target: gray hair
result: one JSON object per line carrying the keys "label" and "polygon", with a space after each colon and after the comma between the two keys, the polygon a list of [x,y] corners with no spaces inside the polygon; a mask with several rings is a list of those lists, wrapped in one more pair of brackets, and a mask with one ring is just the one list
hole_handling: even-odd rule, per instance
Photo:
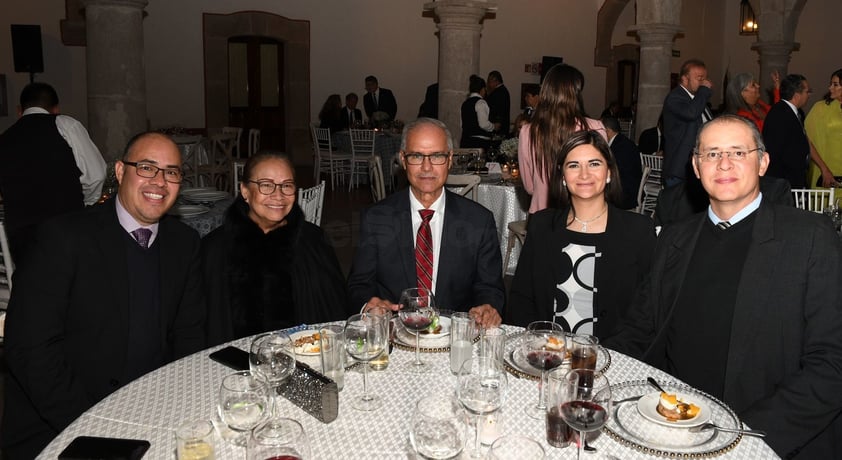
{"label": "gray hair", "polygon": [[752,108],[748,105],[742,96],[742,92],[751,82],[755,81],[754,76],[750,73],[739,73],[730,80],[726,89],[726,106],[729,113],[736,113],[738,110],[743,109],[750,112]]}
{"label": "gray hair", "polygon": [[[745,127],[750,130],[754,142],[759,151],[765,153],[766,149],[762,136],[754,122],[740,116],[729,114],[726,114],[719,116],[701,126],[697,134],[694,149],[695,154],[699,152],[700,140],[702,133],[711,126],[715,125],[731,123],[734,124],[741,124]],[[758,154],[759,160],[762,156],[762,154]],[[699,161],[696,154],[696,161]]]}
{"label": "gray hair", "polygon": [[448,152],[453,151],[453,142],[451,133],[444,123],[437,119],[422,117],[405,124],[402,134],[400,150],[405,153],[408,135],[413,130],[424,125],[431,125],[439,128],[443,130],[445,134],[447,143]]}

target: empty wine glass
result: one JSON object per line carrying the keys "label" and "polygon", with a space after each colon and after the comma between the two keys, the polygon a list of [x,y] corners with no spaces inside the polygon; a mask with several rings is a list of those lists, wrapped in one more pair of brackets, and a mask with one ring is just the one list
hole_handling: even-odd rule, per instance
{"label": "empty wine glass", "polygon": [[494,441],[488,453],[488,460],[506,460],[516,458],[519,460],[541,460],[545,458],[545,452],[540,443],[528,437],[519,435],[508,435],[501,437]]}
{"label": "empty wine glass", "polygon": [[233,440],[233,444],[240,446],[245,446],[250,431],[266,418],[267,410],[270,401],[268,383],[263,375],[252,371],[241,371],[225,376],[220,386],[218,410],[221,419],[230,429],[239,434]]}
{"label": "empty wine glass", "polygon": [[287,418],[273,418],[260,424],[254,428],[249,439],[247,448],[248,460],[301,460],[310,458],[310,448],[308,440],[301,424],[295,420]]}
{"label": "empty wine glass", "polygon": [[465,362],[458,377],[457,384],[457,397],[467,411],[475,416],[475,433],[473,449],[468,454],[473,458],[483,458],[480,449],[480,442],[481,418],[494,413],[503,405],[506,394],[508,381],[505,371],[493,357],[480,357],[475,360]]}
{"label": "empty wine glass", "polygon": [[419,335],[421,331],[429,327],[437,313],[434,305],[435,301],[432,292],[424,288],[411,288],[403,291],[399,302],[400,307],[399,314],[399,318],[407,331],[414,334],[416,344],[414,361],[408,365],[408,369],[412,372],[421,373],[426,372],[429,368],[427,364],[420,359],[420,352]]}
{"label": "empty wine glass", "polygon": [[521,349],[528,363],[535,368],[541,371],[541,379],[537,404],[533,406],[526,406],[525,411],[531,418],[544,419],[546,412],[545,388],[547,372],[559,366],[563,363],[566,353],[566,345],[565,334],[561,325],[547,321],[537,321],[529,324],[521,342]]}
{"label": "empty wine glass", "polygon": [[357,360],[363,362],[363,394],[359,397],[352,400],[352,405],[356,410],[369,411],[379,407],[380,401],[376,395],[369,394],[367,385],[368,363],[385,351],[388,344],[388,325],[379,316],[367,313],[350,316],[345,325],[345,346],[348,353]]}
{"label": "empty wine glass", "polygon": [[436,459],[445,459],[452,458],[459,454],[464,448],[466,439],[465,412],[460,402],[450,394],[434,394],[425,396],[417,401],[410,428],[410,440],[417,453],[425,458]]}
{"label": "empty wine glass", "polygon": [[588,369],[576,369],[568,372],[562,382],[559,397],[561,404],[560,412],[563,419],[570,427],[579,432],[578,453],[576,458],[580,459],[585,443],[586,433],[601,429],[607,423],[611,410],[611,390],[609,380],[602,374]]}
{"label": "empty wine glass", "polygon": [[294,372],[296,365],[294,349],[292,342],[288,335],[280,330],[258,335],[251,343],[249,361],[251,370],[264,376],[272,389],[273,408],[272,413],[274,417],[280,417],[279,400],[280,389]]}

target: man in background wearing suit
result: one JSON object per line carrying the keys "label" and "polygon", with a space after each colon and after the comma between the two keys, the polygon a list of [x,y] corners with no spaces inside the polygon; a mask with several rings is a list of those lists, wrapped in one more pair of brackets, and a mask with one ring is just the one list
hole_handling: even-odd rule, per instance
{"label": "man in background wearing suit", "polygon": [[766,117],[763,128],[763,136],[770,158],[770,164],[768,172],[770,176],[783,178],[789,181],[792,188],[806,188],[807,169],[809,165],[810,145],[804,130],[802,109],[810,98],[811,89],[804,75],[790,74],[781,81],[780,90],[781,100],[772,107]]}
{"label": "man in background wearing suit", "polygon": [[712,116],[706,105],[712,94],[712,84],[707,75],[707,71],[703,61],[696,59],[691,59],[682,64],[680,71],[680,84],[670,91],[665,99],[662,113],[664,121],[664,156],[662,177],[666,187],[685,181],[689,170],[689,160],[692,155],[693,145],[696,135],[702,123],[711,120]]}
{"label": "man in background wearing suit", "polygon": [[704,125],[698,136],[693,167],[711,200],[707,211],[664,228],[659,237],[651,275],[631,309],[625,330],[604,345],[639,358],[726,402],[750,427],[767,431],[766,441],[782,458],[813,459],[842,458],[842,333],[842,244],[829,219],[819,214],[773,203],[760,189],[759,180],[771,162],[755,123],[735,115],[724,115]]}
{"label": "man in background wearing suit", "polygon": [[488,94],[485,98],[490,110],[489,113],[489,119],[495,126],[495,132],[504,134],[508,134],[510,129],[510,112],[511,108],[510,93],[504,84],[502,75],[499,71],[493,70],[488,74],[487,83]]}
{"label": "man in background wearing suit", "polygon": [[605,128],[610,149],[616,160],[619,172],[623,195],[622,209],[632,209],[638,206],[637,198],[640,182],[642,178],[642,169],[640,151],[633,141],[620,132],[620,123],[615,117],[605,117],[601,120]]}
{"label": "man in background wearing suit", "polygon": [[641,153],[650,155],[663,154],[664,145],[663,132],[663,115],[660,115],[657,122],[656,126],[643,130],[639,136],[639,140],[637,145]]}
{"label": "man in background wearing suit", "polygon": [[370,75],[365,78],[365,85],[366,93],[364,97],[364,107],[367,117],[371,120],[376,112],[382,112],[388,115],[388,119],[382,121],[394,120],[397,112],[397,106],[395,98],[392,92],[388,89],[384,88],[380,88],[377,78]]}
{"label": "man in background wearing suit", "polygon": [[363,123],[362,112],[357,108],[358,98],[357,94],[352,92],[347,94],[345,99],[346,103],[345,107],[342,108],[341,115],[341,125],[343,129],[355,128],[357,123]]}
{"label": "man in background wearing suit", "polygon": [[198,234],[166,213],[176,200],[183,175],[181,155],[175,143],[160,133],[145,133],[134,138],[115,167],[119,188],[116,198],[79,212],[61,216],[40,225],[29,263],[17,270],[6,322],[5,357],[10,371],[5,381],[5,407],[1,433],[4,460],[31,459],[77,417],[100,400],[135,379],[171,361],[204,348],[205,308],[202,295]]}
{"label": "man in background wearing suit", "polygon": [[[502,258],[493,216],[486,208],[444,188],[452,161],[453,142],[449,131],[443,123],[435,119],[421,118],[406,125],[403,134],[400,156],[410,184],[409,190],[397,192],[363,212],[360,221],[360,244],[355,254],[349,278],[349,287],[352,304],[369,308],[381,306],[395,310],[402,291],[407,288],[428,287],[434,292],[438,306],[456,311],[469,311],[482,324],[487,326],[500,324],[505,295],[502,277]],[[432,256],[431,266],[425,268],[421,256],[425,247],[431,248]]]}

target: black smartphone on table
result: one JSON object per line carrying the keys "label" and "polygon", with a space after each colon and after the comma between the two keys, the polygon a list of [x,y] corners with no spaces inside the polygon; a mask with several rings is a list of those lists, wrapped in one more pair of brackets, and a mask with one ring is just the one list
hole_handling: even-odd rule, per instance
{"label": "black smartphone on table", "polygon": [[234,346],[227,346],[210,354],[209,358],[226,366],[236,370],[249,370],[249,353]]}
{"label": "black smartphone on table", "polygon": [[58,460],[137,460],[142,458],[150,446],[149,441],[143,440],[99,437],[81,436],[74,439],[58,456]]}

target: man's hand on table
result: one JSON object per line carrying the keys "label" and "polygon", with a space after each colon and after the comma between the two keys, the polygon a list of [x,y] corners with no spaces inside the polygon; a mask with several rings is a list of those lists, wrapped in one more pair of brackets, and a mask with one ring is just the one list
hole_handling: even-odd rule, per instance
{"label": "man's hand on table", "polygon": [[469,310],[469,314],[481,327],[485,328],[497,326],[502,323],[502,319],[497,310],[488,304],[484,304],[472,308]]}
{"label": "man's hand on table", "polygon": [[382,308],[393,311],[399,311],[400,305],[392,302],[386,299],[382,299],[375,296],[368,301],[363,308],[362,312],[364,313],[376,308]]}

